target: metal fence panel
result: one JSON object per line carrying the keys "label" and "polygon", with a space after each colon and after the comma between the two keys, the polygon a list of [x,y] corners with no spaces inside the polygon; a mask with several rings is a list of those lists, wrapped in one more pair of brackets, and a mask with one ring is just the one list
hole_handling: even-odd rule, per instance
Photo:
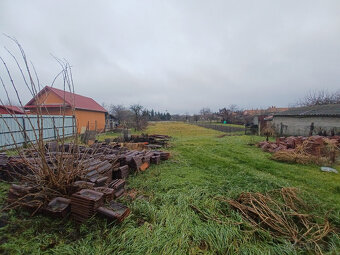
{"label": "metal fence panel", "polygon": [[42,129],[43,140],[51,140],[56,139],[63,136],[67,137],[73,135],[75,131],[75,120],[73,116],[47,115],[43,115],[39,119],[37,115],[27,115],[29,116],[21,115],[16,116],[6,115],[0,115],[0,149],[9,149],[15,147],[15,144],[21,146],[26,143],[32,142],[32,143],[36,142],[40,135],[38,129],[39,131],[39,125]]}
{"label": "metal fence panel", "polygon": [[242,127],[226,126],[213,124],[203,123],[194,123],[195,125],[206,128],[213,129],[219,131],[228,133],[237,132],[243,132],[245,131],[244,127]]}

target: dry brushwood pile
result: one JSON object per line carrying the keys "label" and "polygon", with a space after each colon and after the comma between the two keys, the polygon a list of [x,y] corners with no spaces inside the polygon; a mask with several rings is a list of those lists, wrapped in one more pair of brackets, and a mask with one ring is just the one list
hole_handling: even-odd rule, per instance
{"label": "dry brushwood pile", "polygon": [[228,203],[235,209],[241,213],[243,217],[253,225],[262,229],[270,232],[272,236],[285,238],[292,242],[293,244],[308,247],[313,247],[317,253],[321,253],[321,245],[326,244],[327,237],[333,230],[326,218],[322,219],[307,213],[309,210],[307,206],[301,198],[297,194],[297,188],[281,188],[283,189],[273,190],[266,194],[249,192],[241,194],[237,200],[227,200]]}
{"label": "dry brushwood pile", "polygon": [[281,137],[276,139],[276,142],[269,142],[265,141],[257,144],[262,150],[268,152],[273,153],[272,157],[274,160],[294,163],[307,164],[311,163],[320,164],[325,164],[334,163],[339,152],[340,148],[340,136],[325,137],[319,136],[301,137],[303,136],[294,137]]}
{"label": "dry brushwood pile", "polygon": [[130,150],[115,143],[96,143],[88,147],[70,144],[62,144],[55,142],[48,142],[45,147],[44,151],[30,149],[22,150],[19,156],[11,156],[7,157],[5,153],[0,154],[0,178],[7,181],[14,181],[19,184],[11,184],[8,196],[8,205],[4,209],[21,208],[26,208],[34,214],[39,212],[56,217],[64,217],[70,213],[72,218],[79,222],[83,222],[96,214],[111,220],[120,222],[131,212],[125,205],[115,202],[115,199],[123,195],[125,191],[125,180],[129,174],[144,171],[152,164],[159,164],[161,160],[167,160],[170,156],[169,152],[146,150]]}

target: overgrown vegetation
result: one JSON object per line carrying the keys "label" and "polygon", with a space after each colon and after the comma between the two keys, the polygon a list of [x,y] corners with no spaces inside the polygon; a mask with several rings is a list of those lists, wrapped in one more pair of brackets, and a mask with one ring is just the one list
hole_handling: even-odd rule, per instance
{"label": "overgrown vegetation", "polygon": [[[297,187],[301,192],[301,197],[309,206],[309,212],[322,218],[327,214],[328,221],[333,228],[340,229],[340,176],[335,174],[320,172],[319,167],[314,165],[299,165],[271,161],[269,153],[262,152],[259,148],[247,145],[250,140],[258,142],[264,139],[260,137],[234,136],[217,137],[223,133],[183,123],[165,122],[150,125],[145,132],[167,134],[174,137],[170,150],[173,156],[170,160],[139,175],[128,178],[128,187],[138,193],[134,199],[129,196],[122,199],[131,209],[132,213],[121,225],[108,224],[102,219],[92,219],[88,224],[79,226],[71,221],[55,221],[43,216],[29,218],[26,212],[11,212],[1,216],[0,241],[0,253],[5,254],[154,254],[306,254],[314,254],[314,248],[296,246],[286,238],[273,236],[267,231],[253,226],[243,219],[241,214],[233,210],[228,204],[220,201],[220,197],[234,199],[244,192],[266,192],[284,187]],[[322,249],[325,254],[339,254],[340,240],[337,230],[330,235]],[[6,196],[7,184],[0,182],[0,192],[3,203]]]}
{"label": "overgrown vegetation", "polygon": [[[60,147],[57,154],[46,150],[44,126],[46,123],[44,120],[44,115],[49,114],[49,110],[45,103],[46,97],[45,93],[40,94],[42,87],[34,65],[27,58],[24,50],[19,42],[14,38],[8,37],[14,44],[19,52],[17,57],[15,53],[7,50],[9,59],[15,64],[16,68],[9,68],[5,59],[0,56],[1,64],[5,71],[5,74],[0,76],[1,91],[0,104],[3,104],[5,98],[12,106],[11,93],[15,93],[15,98],[19,103],[21,108],[24,109],[22,98],[28,92],[32,97],[40,99],[35,102],[35,107],[30,110],[34,113],[34,118],[30,118],[27,112],[21,115],[17,115],[14,113],[9,113],[13,121],[9,122],[0,113],[1,124],[6,132],[16,127],[23,137],[25,137],[23,145],[30,149],[30,153],[35,154],[35,157],[29,158],[22,149],[22,144],[17,144],[18,137],[11,133],[11,138],[9,144],[13,145],[12,153],[18,154],[18,159],[24,166],[23,175],[19,169],[13,177],[21,180],[23,185],[27,188],[23,195],[13,199],[7,207],[11,208],[27,206],[37,210],[52,197],[66,194],[68,186],[81,174],[81,164],[75,165],[74,161],[81,161],[76,148],[78,144],[78,135],[75,131],[76,126],[72,118],[72,123],[73,135],[70,139],[65,136],[65,131],[66,127],[65,120],[67,107],[74,116],[74,105],[66,106],[64,92],[64,102],[60,107],[60,113],[61,117],[59,120],[62,124],[60,128],[56,128],[55,120],[51,123],[55,133],[54,137]],[[74,86],[71,68],[70,64],[66,60],[61,60],[55,57],[55,59],[59,65],[61,70],[54,78],[51,87],[56,82],[61,82],[63,85],[63,91],[74,93]],[[20,91],[18,84],[24,83],[26,91]],[[66,152],[65,145],[66,139],[71,141]],[[13,78],[14,76],[20,74],[20,82]],[[25,127],[27,125],[32,131],[28,134]],[[21,117],[26,118],[23,123]],[[76,100],[72,97],[72,101]]]}
{"label": "overgrown vegetation", "polygon": [[108,110],[111,116],[112,115],[119,126],[127,128],[134,128],[136,131],[144,129],[148,125],[148,121],[167,121],[171,120],[171,115],[167,112],[164,113],[146,109],[146,108],[139,104],[132,105],[128,108],[123,105],[115,105],[111,104]]}

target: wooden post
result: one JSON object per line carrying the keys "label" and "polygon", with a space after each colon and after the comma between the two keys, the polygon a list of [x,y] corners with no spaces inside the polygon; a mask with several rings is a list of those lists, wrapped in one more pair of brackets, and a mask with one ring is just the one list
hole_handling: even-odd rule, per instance
{"label": "wooden post", "polygon": [[72,130],[73,131],[72,135],[75,135],[77,126],[75,115],[73,115],[72,118],[72,127],[73,125]]}
{"label": "wooden post", "polygon": [[28,138],[27,140],[28,136],[27,138],[26,127],[25,122],[25,118],[23,115],[22,119],[23,125],[24,141],[24,147],[28,146],[27,145],[27,142]]}
{"label": "wooden post", "polygon": [[54,137],[55,141],[57,138],[56,131],[55,120],[54,115],[52,118],[53,124]]}

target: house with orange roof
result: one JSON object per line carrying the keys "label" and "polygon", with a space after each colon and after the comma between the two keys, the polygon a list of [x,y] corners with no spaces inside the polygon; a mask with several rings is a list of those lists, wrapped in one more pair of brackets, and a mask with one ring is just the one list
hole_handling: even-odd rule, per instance
{"label": "house with orange roof", "polygon": [[255,116],[256,115],[269,115],[271,114],[280,112],[288,110],[290,108],[281,108],[273,106],[272,106],[265,109],[257,109],[245,110],[243,111],[243,115]]}
{"label": "house with orange roof", "polygon": [[107,112],[104,108],[91,98],[83,96],[73,93],[58,89],[52,87],[46,86],[33,98],[26,104],[24,108],[30,111],[30,114],[36,114],[40,112],[44,115],[56,115],[75,116],[78,133],[82,133],[86,130],[95,130],[100,132],[105,129],[105,116]]}

